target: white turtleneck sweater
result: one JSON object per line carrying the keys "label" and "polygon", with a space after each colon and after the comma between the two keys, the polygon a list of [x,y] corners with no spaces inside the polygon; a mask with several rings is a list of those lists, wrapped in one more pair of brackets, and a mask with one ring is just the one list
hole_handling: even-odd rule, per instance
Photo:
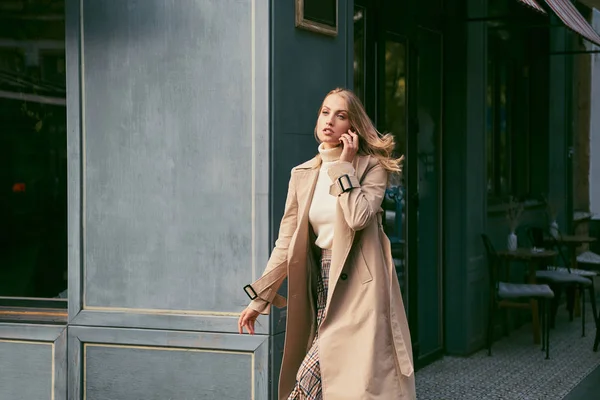
{"label": "white turtleneck sweater", "polygon": [[325,149],[321,143],[318,150],[321,156],[322,162],[309,212],[309,221],[317,238],[315,242],[318,248],[332,250],[335,220],[337,207],[337,197],[329,194],[330,187],[333,183],[327,171],[332,165],[339,161],[342,151],[342,145],[332,149]]}

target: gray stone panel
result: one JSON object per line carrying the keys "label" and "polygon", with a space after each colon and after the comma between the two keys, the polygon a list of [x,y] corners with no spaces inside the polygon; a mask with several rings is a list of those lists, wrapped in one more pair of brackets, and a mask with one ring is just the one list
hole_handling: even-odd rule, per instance
{"label": "gray stone panel", "polygon": [[52,368],[53,360],[52,343],[34,342],[16,342],[0,339],[0,382],[0,398],[9,400],[51,399],[53,390]]}
{"label": "gray stone panel", "polygon": [[268,399],[269,367],[269,337],[262,335],[239,335],[212,333],[185,332],[143,329],[126,329],[83,327],[69,327],[69,364],[82,366],[69,369],[69,398],[73,400],[80,399],[145,399],[256,399],[264,400]]}
{"label": "gray stone panel", "polygon": [[135,400],[162,400],[166,399],[179,400],[214,399],[230,400],[250,399],[252,382],[252,357],[249,353],[206,352],[184,349],[152,348],[135,348],[123,346],[99,345],[87,345],[85,349],[85,371],[87,378],[85,386],[85,395],[88,400],[124,399]]}
{"label": "gray stone panel", "polygon": [[[263,270],[267,252],[267,226],[263,220],[268,214],[268,112],[267,91],[268,7],[248,1],[224,0],[167,2],[156,0],[125,2],[118,0],[83,1],[81,52],[82,77],[82,155],[84,249],[83,262],[83,303],[86,308],[148,309],[173,311],[238,312],[248,303],[241,287],[253,279],[253,269]],[[253,215],[262,220],[253,222]]]}
{"label": "gray stone panel", "polygon": [[67,398],[67,340],[66,327],[57,325],[44,325],[13,323],[0,323],[0,399],[15,400],[47,399],[58,400],[63,400]]}

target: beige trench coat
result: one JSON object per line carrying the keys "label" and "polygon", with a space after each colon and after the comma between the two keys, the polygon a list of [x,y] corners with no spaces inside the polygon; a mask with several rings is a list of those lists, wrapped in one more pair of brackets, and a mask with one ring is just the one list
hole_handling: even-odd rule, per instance
{"label": "beige trench coat", "polygon": [[[354,172],[361,186],[339,196],[337,209],[327,304],[323,321],[318,331],[320,363],[324,400],[412,400],[416,398],[410,333],[391,253],[390,243],[382,228],[382,203],[387,183],[387,173],[375,158],[370,156],[356,156],[353,165],[341,161],[328,170],[333,183],[339,177]],[[316,331],[315,288],[317,266],[312,248],[313,235],[308,220],[308,214],[322,159],[318,156],[292,170],[284,213],[277,242],[262,277],[251,285],[257,296],[249,306],[263,314],[269,314],[271,304],[282,308],[287,301],[276,292],[284,279],[288,277],[288,289],[286,335],[279,385],[279,399],[286,400],[294,385],[298,369],[313,340]]]}

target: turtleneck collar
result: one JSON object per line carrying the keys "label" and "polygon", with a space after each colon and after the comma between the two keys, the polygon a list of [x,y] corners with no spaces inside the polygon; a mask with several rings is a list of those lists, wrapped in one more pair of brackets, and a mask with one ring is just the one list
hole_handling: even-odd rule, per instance
{"label": "turtleneck collar", "polygon": [[323,161],[324,162],[333,162],[338,161],[340,157],[343,150],[342,145],[340,145],[334,148],[330,149],[325,149],[323,143],[321,143],[318,148],[318,150],[320,154]]}

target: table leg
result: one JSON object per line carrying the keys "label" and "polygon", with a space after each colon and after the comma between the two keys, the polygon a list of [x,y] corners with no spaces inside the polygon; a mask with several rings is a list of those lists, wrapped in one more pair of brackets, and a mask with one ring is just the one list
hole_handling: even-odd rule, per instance
{"label": "table leg", "polygon": [[540,324],[538,308],[538,301],[536,300],[531,300],[532,320],[533,336],[534,344],[540,344]]}
{"label": "table leg", "polygon": [[[574,294],[574,317],[581,317],[580,296],[579,289],[578,285],[575,289]],[[572,247],[571,250],[571,263],[570,268],[574,270],[577,266],[577,264],[576,247]]]}
{"label": "table leg", "polygon": [[[532,324],[533,336],[534,344],[540,344],[540,323],[538,307],[538,300],[532,300],[530,301],[532,316]],[[536,284],[536,273],[537,265],[535,261],[530,261],[529,266],[529,275],[528,280],[530,284]]]}

